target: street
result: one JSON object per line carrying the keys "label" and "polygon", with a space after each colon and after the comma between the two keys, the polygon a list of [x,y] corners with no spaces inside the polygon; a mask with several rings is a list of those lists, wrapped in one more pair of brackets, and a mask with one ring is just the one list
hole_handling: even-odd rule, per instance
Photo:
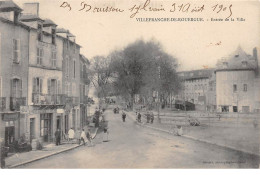
{"label": "street", "polygon": [[103,142],[102,137],[102,133],[98,135],[94,140],[95,145],[92,147],[85,146],[41,160],[17,168],[90,168],[172,168],[258,168],[259,164],[259,161],[257,157],[231,150],[225,148],[191,140],[181,137],[171,135],[136,125],[134,121],[127,116],[125,124],[122,121],[121,114],[113,114],[111,109],[108,109],[105,113],[109,128],[109,142]]}

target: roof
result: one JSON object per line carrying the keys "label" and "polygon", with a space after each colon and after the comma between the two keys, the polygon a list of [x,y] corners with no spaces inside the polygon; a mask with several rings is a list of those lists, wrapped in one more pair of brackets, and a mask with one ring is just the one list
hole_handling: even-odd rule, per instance
{"label": "roof", "polygon": [[57,24],[55,24],[52,20],[48,19],[45,19],[43,23],[43,27],[53,26],[57,26]]}
{"label": "roof", "polygon": [[57,28],[56,31],[56,33],[69,33],[69,30],[67,30],[63,28]]}
{"label": "roof", "polygon": [[20,18],[21,21],[25,22],[34,21],[39,21],[37,20],[41,21],[45,21],[43,20],[38,16],[33,14],[22,14]]}
{"label": "roof", "polygon": [[216,71],[231,70],[253,70],[257,69],[257,58],[255,58],[252,56],[248,54],[239,46],[238,47],[234,52],[224,59],[219,60],[217,64],[217,68]]}
{"label": "roof", "polygon": [[84,60],[87,64],[90,64],[89,60],[84,56],[85,55],[80,54],[80,58]]}
{"label": "roof", "polygon": [[188,80],[197,79],[209,78],[211,77],[213,72],[214,72],[214,69],[201,69],[197,70],[185,71],[179,72],[177,73],[180,78],[180,79],[184,80]]}
{"label": "roof", "polygon": [[4,12],[17,11],[21,12],[22,10],[19,6],[12,1],[0,1],[0,12]]}

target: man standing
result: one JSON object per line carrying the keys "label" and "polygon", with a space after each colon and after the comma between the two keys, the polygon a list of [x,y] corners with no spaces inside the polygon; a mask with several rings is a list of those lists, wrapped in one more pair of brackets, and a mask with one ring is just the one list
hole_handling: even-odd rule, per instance
{"label": "man standing", "polygon": [[126,116],[125,112],[123,112],[122,115],[123,122],[125,122]]}
{"label": "man standing", "polygon": [[61,135],[60,129],[58,128],[55,133],[56,145],[56,146],[60,145]]}
{"label": "man standing", "polygon": [[151,121],[151,125],[152,124],[154,120],[154,115],[152,111],[150,115],[151,119],[150,117]]}
{"label": "man standing", "polygon": [[68,132],[69,137],[69,141],[73,140],[75,135],[75,133],[72,127]]}
{"label": "man standing", "polygon": [[81,136],[80,135],[80,140],[79,144],[80,144],[82,139],[83,142],[85,147],[85,143],[87,139],[86,134],[84,130],[85,129],[82,129]]}

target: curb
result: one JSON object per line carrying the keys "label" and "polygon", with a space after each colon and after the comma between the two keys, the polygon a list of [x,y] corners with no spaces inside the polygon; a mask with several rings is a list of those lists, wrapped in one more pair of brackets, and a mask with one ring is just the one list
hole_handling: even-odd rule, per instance
{"label": "curb", "polygon": [[[37,161],[43,159],[59,154],[64,152],[69,151],[73,149],[77,148],[83,145],[82,143],[81,145],[77,145],[73,147],[65,149],[52,153],[46,155],[30,160],[20,163],[12,165],[6,167],[6,169],[10,169],[18,167],[24,165]],[[96,137],[98,129],[97,128],[93,136],[93,140]]]}
{"label": "curb", "polygon": [[6,167],[7,169],[14,168],[27,164],[40,160],[46,158],[50,157],[54,155],[55,155],[71,150],[79,147],[83,145],[81,144],[82,145],[77,145],[73,147],[66,149],[62,150],[52,153],[46,155],[30,160],[20,163],[13,165],[9,165],[11,166]]}
{"label": "curb", "polygon": [[[227,148],[235,151],[241,152],[252,155],[259,157],[260,157],[260,153],[257,153],[259,154],[253,152],[241,149],[238,149],[234,147],[220,144],[208,141],[201,139],[196,138],[191,136],[186,135],[182,135],[181,137],[185,137],[184,138],[193,140],[209,144],[214,145],[221,147]],[[158,128],[150,126],[144,125],[141,124],[136,122],[137,125],[149,128],[163,132],[165,132],[169,134],[173,134],[169,131]],[[132,117],[133,114],[129,114],[132,116],[130,118],[134,121],[135,121]],[[128,111],[127,113],[129,113]]]}

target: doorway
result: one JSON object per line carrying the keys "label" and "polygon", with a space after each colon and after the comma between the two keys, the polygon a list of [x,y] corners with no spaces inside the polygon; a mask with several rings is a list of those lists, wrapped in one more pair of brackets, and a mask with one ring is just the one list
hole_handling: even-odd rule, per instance
{"label": "doorway", "polygon": [[34,138],[35,140],[35,118],[30,118],[30,143]]}

